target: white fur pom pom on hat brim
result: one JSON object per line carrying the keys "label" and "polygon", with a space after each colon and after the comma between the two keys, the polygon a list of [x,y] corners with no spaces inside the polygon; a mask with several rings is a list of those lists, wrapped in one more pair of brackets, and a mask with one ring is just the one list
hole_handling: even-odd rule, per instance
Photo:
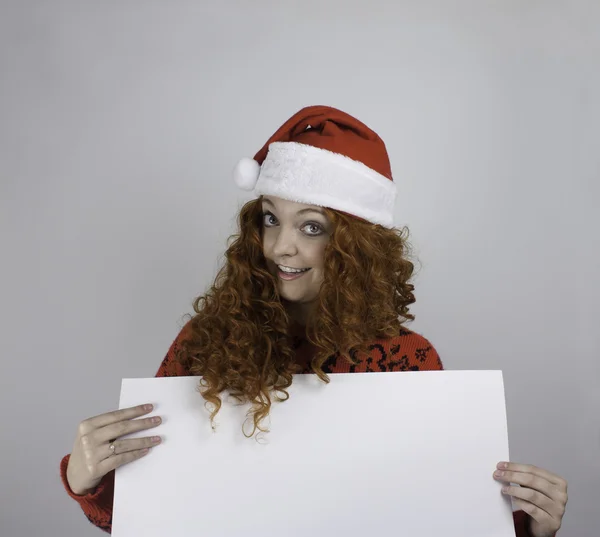
{"label": "white fur pom pom on hat brim", "polygon": [[260,172],[260,166],[258,162],[252,158],[244,157],[237,164],[234,169],[233,174],[235,183],[241,190],[251,191],[255,188]]}

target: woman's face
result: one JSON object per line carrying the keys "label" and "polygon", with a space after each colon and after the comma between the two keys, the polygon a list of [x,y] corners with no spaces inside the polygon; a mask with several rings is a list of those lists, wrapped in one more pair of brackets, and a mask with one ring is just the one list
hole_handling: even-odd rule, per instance
{"label": "woman's face", "polygon": [[263,250],[269,270],[277,279],[280,296],[287,301],[303,304],[311,303],[317,298],[323,278],[324,251],[333,227],[321,207],[293,202],[272,196],[267,196],[262,199],[263,222],[262,226],[263,238]]}

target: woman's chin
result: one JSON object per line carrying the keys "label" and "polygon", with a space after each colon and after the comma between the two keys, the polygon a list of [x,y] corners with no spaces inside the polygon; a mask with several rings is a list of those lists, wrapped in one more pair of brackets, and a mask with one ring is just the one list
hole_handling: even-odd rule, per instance
{"label": "woman's chin", "polygon": [[280,298],[290,306],[306,306],[315,303],[317,296],[303,292],[294,292],[288,289],[283,288],[280,286],[279,292]]}
{"label": "woman's chin", "polygon": [[280,289],[280,297],[291,304],[298,304],[303,303],[305,298],[303,293],[298,293],[290,292],[284,289]]}

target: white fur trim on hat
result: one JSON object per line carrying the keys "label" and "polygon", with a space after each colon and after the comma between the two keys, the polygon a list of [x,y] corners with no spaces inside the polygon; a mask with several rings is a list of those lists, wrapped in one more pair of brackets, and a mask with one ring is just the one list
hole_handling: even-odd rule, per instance
{"label": "white fur trim on hat", "polygon": [[234,169],[233,173],[235,184],[240,188],[244,190],[250,191],[255,188],[259,176],[260,168],[258,162],[251,158],[245,157],[239,161]]}
{"label": "white fur trim on hat", "polygon": [[267,156],[260,169],[260,173],[254,191],[256,195],[271,195],[292,201],[336,209],[389,228],[393,228],[396,186],[391,180],[363,164],[340,154],[296,142],[275,142],[270,145]]}

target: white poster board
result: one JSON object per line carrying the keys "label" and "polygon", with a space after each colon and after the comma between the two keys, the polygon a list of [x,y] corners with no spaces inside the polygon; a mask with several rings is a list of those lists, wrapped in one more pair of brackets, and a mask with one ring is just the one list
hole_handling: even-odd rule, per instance
{"label": "white poster board", "polygon": [[197,390],[198,377],[123,379],[120,408],[151,402],[164,421],[156,430],[136,435],[160,434],[165,440],[145,457],[116,470],[113,537],[238,537],[242,536],[279,537],[367,537],[376,536],[515,537],[511,505],[492,476],[497,463],[509,459],[503,379],[500,371],[436,371],[331,375],[331,384],[322,384],[315,375],[296,375],[287,402],[273,404],[269,433],[260,440],[245,438],[241,430],[247,408],[226,401],[217,417],[217,432],[212,431],[203,400]]}

